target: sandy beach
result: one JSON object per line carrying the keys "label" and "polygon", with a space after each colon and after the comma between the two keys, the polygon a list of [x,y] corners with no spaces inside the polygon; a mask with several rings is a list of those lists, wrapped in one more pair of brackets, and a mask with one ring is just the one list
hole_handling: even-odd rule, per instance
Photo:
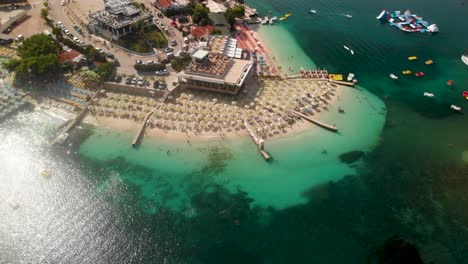
{"label": "sandy beach", "polygon": [[[215,140],[232,139],[240,137],[248,136],[248,131],[244,128],[211,129],[207,127],[204,129],[183,129],[183,130],[173,127],[162,127],[154,124],[146,125],[145,134],[146,137],[181,141],[198,141]],[[142,122],[134,119],[88,114],[84,122],[109,129],[119,131],[131,133],[136,133]],[[298,118],[296,118],[293,123],[286,126],[277,133],[272,133],[264,136],[263,139],[270,140],[284,137],[310,129],[322,129],[313,124]],[[328,105],[335,105],[339,99],[343,100],[343,89],[352,89],[347,87],[338,86],[334,95],[329,98]],[[329,113],[329,110],[323,110],[314,114],[313,118],[320,120],[322,115]]]}

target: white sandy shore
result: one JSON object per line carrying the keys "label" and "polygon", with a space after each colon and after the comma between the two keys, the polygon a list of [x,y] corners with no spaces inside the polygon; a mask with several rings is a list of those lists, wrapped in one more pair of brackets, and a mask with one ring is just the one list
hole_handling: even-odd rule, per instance
{"label": "white sandy shore", "polygon": [[[201,131],[195,132],[190,130],[185,132],[174,130],[161,129],[156,127],[152,128],[147,125],[145,132],[145,136],[152,138],[164,139],[180,141],[180,140],[187,141],[187,140],[194,141],[216,140],[227,139],[232,139],[249,135],[246,129],[235,130],[235,129],[219,131]],[[136,133],[142,123],[131,119],[126,119],[101,116],[93,116],[88,114],[84,120],[85,123],[91,124],[113,130],[131,133]],[[281,132],[265,139],[274,139],[284,137],[293,134],[301,132],[312,127],[316,127],[315,125],[303,120],[298,120],[292,125],[287,127]],[[334,105],[337,101],[337,97],[342,97],[343,91],[342,89],[349,89],[345,87],[340,87],[337,90],[335,95],[330,98],[329,105]],[[322,109],[322,112],[314,114],[313,118],[320,120],[321,115],[328,112]]]}
{"label": "white sandy shore", "polygon": [[[218,131],[189,131],[184,132],[176,130],[170,130],[147,126],[145,132],[145,137],[179,141],[204,141],[211,140],[234,139],[240,137],[248,136],[248,133],[246,129],[234,129]],[[131,119],[127,119],[101,116],[94,116],[89,114],[84,118],[83,122],[92,125],[118,131],[129,133],[136,133],[142,122]],[[294,124],[287,127],[279,133],[278,133],[266,138],[266,140],[284,137],[301,132],[315,126],[304,120],[297,120]],[[55,107],[51,107],[48,109],[40,108],[40,110],[45,112],[50,115],[65,120],[69,120],[74,118],[76,114]],[[328,103],[330,105],[336,104],[339,97],[343,98],[343,89],[349,89],[345,87],[339,87],[336,91],[335,95],[331,97]],[[319,113],[315,113],[314,118],[320,120],[320,118],[323,114],[328,113],[325,109]]]}

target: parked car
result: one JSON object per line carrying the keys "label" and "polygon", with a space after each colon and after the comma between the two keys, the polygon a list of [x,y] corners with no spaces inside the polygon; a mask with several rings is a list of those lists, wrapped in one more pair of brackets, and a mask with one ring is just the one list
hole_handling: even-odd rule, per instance
{"label": "parked car", "polygon": [[144,84],[145,83],[143,78],[139,78],[137,83],[139,86],[143,86]]}
{"label": "parked car", "polygon": [[158,13],[157,16],[160,18],[164,18],[163,14],[162,13]]}
{"label": "parked car", "polygon": [[118,75],[117,74],[114,78],[114,82],[119,83],[122,81],[122,76]]}
{"label": "parked car", "polygon": [[64,28],[63,31],[63,33],[67,34],[66,35],[70,34],[70,31],[68,29]]}
{"label": "parked car", "polygon": [[138,81],[138,79],[137,78],[133,78],[131,82],[131,84],[136,85]]}
{"label": "parked car", "polygon": [[177,44],[176,40],[172,40],[171,42],[171,46],[176,46]]}
{"label": "parked car", "polygon": [[170,47],[168,47],[164,49],[165,54],[166,53],[173,52],[174,49]]}
{"label": "parked car", "polygon": [[168,73],[167,69],[162,69],[164,70],[157,71],[154,73],[158,76],[161,76],[169,74]]}
{"label": "parked car", "polygon": [[128,85],[132,84],[132,79],[129,77],[128,76],[125,80],[125,84]]}
{"label": "parked car", "polygon": [[156,89],[158,88],[160,83],[159,80],[156,80],[153,84],[153,88]]}
{"label": "parked car", "polygon": [[141,64],[144,63],[140,60],[136,60],[136,64]]}
{"label": "parked car", "polygon": [[109,58],[113,59],[114,57],[115,56],[111,53],[107,53],[104,55],[108,58]]}
{"label": "parked car", "polygon": [[154,61],[150,60],[146,62],[147,65],[151,65],[155,63]]}
{"label": "parked car", "polygon": [[118,59],[116,58],[114,58],[113,62],[116,66],[120,66],[120,63]]}

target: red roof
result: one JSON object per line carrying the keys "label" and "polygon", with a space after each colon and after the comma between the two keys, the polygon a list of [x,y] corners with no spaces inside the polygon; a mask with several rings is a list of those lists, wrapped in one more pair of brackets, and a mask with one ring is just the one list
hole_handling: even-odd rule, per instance
{"label": "red roof", "polygon": [[158,0],[156,1],[161,8],[164,8],[172,5],[172,1],[170,0]]}
{"label": "red roof", "polygon": [[82,54],[77,51],[72,49],[69,50],[71,51],[63,51],[63,52],[59,54],[59,57],[60,63],[70,62],[77,57],[81,55]]}
{"label": "red roof", "polygon": [[210,25],[206,25],[208,26],[200,27],[195,27],[195,28],[191,30],[191,35],[195,36],[196,37],[200,38],[206,35],[208,35],[212,33],[214,29],[214,26]]}

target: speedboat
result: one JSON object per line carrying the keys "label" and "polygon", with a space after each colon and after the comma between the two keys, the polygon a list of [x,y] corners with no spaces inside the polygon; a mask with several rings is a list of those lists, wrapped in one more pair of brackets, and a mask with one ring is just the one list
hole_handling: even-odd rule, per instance
{"label": "speedboat", "polygon": [[388,76],[394,80],[397,80],[398,78],[399,77],[394,74],[392,73]]}
{"label": "speedboat", "polygon": [[467,65],[468,65],[468,54],[465,54],[461,56],[461,60]]}
{"label": "speedboat", "polygon": [[353,18],[352,17],[352,15],[348,14],[346,14],[345,17],[349,19]]}
{"label": "speedboat", "polygon": [[419,77],[423,77],[424,75],[424,73],[422,72],[419,72],[415,73],[415,76]]}
{"label": "speedboat", "polygon": [[347,80],[350,81],[352,81],[353,80],[355,75],[353,73],[349,73],[348,77],[347,75]]}
{"label": "speedboat", "polygon": [[424,92],[423,96],[424,95],[426,97],[434,97],[434,94],[432,93]]}
{"label": "speedboat", "polygon": [[350,52],[353,56],[354,54],[354,52],[351,48]]}
{"label": "speedboat", "polygon": [[310,10],[309,13],[314,14],[316,14],[316,10]]}
{"label": "speedboat", "polygon": [[349,47],[345,46],[343,46],[345,49],[349,51],[351,49]]}
{"label": "speedboat", "polygon": [[413,73],[409,70],[404,70],[403,69],[402,74],[407,75],[411,74]]}
{"label": "speedboat", "polygon": [[412,61],[417,59],[417,57],[415,56],[411,56],[407,58],[409,59],[408,60]]}
{"label": "speedboat", "polygon": [[461,107],[457,106],[452,104],[450,107],[452,110],[459,112],[461,111]]}
{"label": "speedboat", "polygon": [[468,91],[463,91],[463,97],[466,97],[464,98],[468,97]]}

